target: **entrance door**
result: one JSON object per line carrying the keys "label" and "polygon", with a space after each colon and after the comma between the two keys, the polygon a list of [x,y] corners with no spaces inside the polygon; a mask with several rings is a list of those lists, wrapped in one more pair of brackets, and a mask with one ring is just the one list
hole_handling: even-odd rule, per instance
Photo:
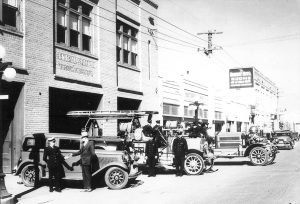
{"label": "entrance door", "polygon": [[22,91],[24,83],[12,82],[8,83],[8,82],[1,80],[1,85],[0,94],[5,94],[9,96],[9,99],[0,100],[0,132],[1,140],[0,144],[2,148],[2,159],[3,169],[4,173],[11,173],[18,160],[20,152],[20,141],[23,135],[23,121],[24,123],[23,116],[23,109],[24,111],[23,104],[23,93]]}

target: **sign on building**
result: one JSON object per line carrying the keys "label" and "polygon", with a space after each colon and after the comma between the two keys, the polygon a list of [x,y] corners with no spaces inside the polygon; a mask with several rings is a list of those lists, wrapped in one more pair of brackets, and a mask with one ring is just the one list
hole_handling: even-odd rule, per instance
{"label": "sign on building", "polygon": [[230,88],[243,88],[252,87],[254,86],[253,81],[253,68],[237,68],[233,69],[230,69],[229,72],[229,80]]}

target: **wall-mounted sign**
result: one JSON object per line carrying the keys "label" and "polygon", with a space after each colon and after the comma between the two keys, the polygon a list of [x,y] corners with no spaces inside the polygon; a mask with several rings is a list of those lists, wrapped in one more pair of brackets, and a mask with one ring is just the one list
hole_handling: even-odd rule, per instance
{"label": "wall-mounted sign", "polygon": [[241,88],[252,87],[254,86],[253,79],[253,68],[237,68],[233,69],[230,69],[229,72],[229,80],[230,88]]}
{"label": "wall-mounted sign", "polygon": [[64,50],[56,49],[56,72],[55,74],[59,76],[82,81],[93,82],[97,82],[97,77],[96,60],[85,56],[70,52]]}

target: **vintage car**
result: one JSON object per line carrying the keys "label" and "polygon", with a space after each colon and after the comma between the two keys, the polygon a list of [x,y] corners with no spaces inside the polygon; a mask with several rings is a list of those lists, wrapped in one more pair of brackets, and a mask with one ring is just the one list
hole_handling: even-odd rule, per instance
{"label": "vintage car", "polygon": [[[103,178],[103,175],[106,185],[111,189],[123,189],[131,179],[136,179],[141,172],[138,171],[138,167],[133,166],[133,162],[126,151],[119,151],[115,145],[123,141],[119,139],[90,137],[89,139],[94,145],[96,155],[92,162],[93,177],[98,178],[97,175]],[[24,135],[21,156],[18,163],[16,174],[20,174],[23,183],[27,186],[34,186],[35,178],[35,164],[38,165],[39,171],[39,179],[48,177],[48,169],[45,162],[42,160],[47,138],[51,137],[55,137],[56,140],[55,145],[60,148],[62,155],[67,155],[79,151],[80,147],[80,135],[67,134],[63,133],[39,133],[35,134]],[[74,170],[71,171],[64,167],[66,176],[65,179],[76,180],[82,180],[82,170],[80,166],[74,166]],[[65,160],[69,165],[79,160],[81,156],[76,156]],[[111,142],[114,145],[110,145]]]}
{"label": "vintage car", "polygon": [[[184,170],[186,174],[191,175],[200,175],[203,171],[207,169],[207,163],[203,153],[203,147],[205,140],[202,138],[192,138],[187,135],[182,136],[186,139],[188,148],[188,153],[186,156],[184,163]],[[176,137],[177,131],[176,129],[169,129],[163,131],[168,133],[165,135],[166,141],[165,145],[158,149],[159,153],[158,164],[160,166],[167,166],[174,167],[175,165],[174,160],[174,156],[172,148],[173,146],[173,142]],[[140,159],[136,162],[140,165],[146,165],[145,152],[146,143],[149,138],[143,137],[139,140],[134,140],[133,143],[136,155]]]}
{"label": "vintage car", "polygon": [[292,132],[288,131],[274,131],[272,134],[272,139],[277,141],[276,146],[281,149],[293,149],[294,147],[295,141],[293,139]]}
{"label": "vintage car", "polygon": [[[66,115],[73,117],[84,117],[88,118],[87,124],[93,123],[92,121],[99,121],[116,120],[123,121],[118,123],[118,129],[119,135],[126,140],[123,141],[127,144],[123,147],[129,149],[131,157],[135,160],[137,165],[146,165],[145,154],[145,150],[146,142],[151,138],[143,134],[141,123],[141,120],[147,118],[152,118],[152,115],[159,113],[155,111],[147,111],[125,110],[121,111],[71,111]],[[204,141],[202,138],[190,138],[186,136],[189,150],[184,163],[184,169],[187,174],[192,175],[197,175],[202,173],[206,168],[206,159],[203,155],[203,149],[200,147],[203,147]],[[172,147],[173,142],[175,138],[176,133],[176,128],[168,129],[163,131],[168,133],[159,135],[163,145],[159,149],[160,154],[158,160],[158,165],[163,166],[175,166],[174,161],[174,157]]]}
{"label": "vintage car", "polygon": [[259,166],[266,165],[271,163],[275,160],[277,152],[279,152],[274,144],[269,141],[265,138],[258,137],[258,135],[251,135],[252,133],[248,135],[243,134],[239,132],[219,132],[215,137],[215,144],[214,153],[217,158],[226,158],[245,157],[249,157],[250,161],[252,165]]}

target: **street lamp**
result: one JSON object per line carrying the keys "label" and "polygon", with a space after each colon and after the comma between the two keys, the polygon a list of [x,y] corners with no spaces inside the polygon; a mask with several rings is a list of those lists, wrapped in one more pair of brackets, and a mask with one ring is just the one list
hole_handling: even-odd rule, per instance
{"label": "street lamp", "polygon": [[[2,77],[3,75],[3,79],[9,82],[13,80],[15,78],[16,74],[16,72],[14,68],[11,68],[12,62],[2,62],[2,59],[5,55],[5,49],[1,44],[0,47],[0,86],[1,84]],[[0,120],[0,149],[1,147],[0,156],[0,191],[1,189],[0,195],[0,199],[2,199],[10,197],[11,195],[12,194],[8,193],[5,185],[5,181],[4,179],[5,175],[3,172],[3,155],[2,153],[3,151],[4,137],[2,129],[2,123]],[[2,114],[2,104],[0,104],[0,118]],[[0,89],[1,91],[1,86]]]}
{"label": "street lamp", "polygon": [[204,103],[200,103],[197,101],[194,102],[188,105],[192,106],[196,106],[195,113],[195,122],[198,122],[199,120],[198,115],[199,111],[199,107],[200,105],[204,105]]}

